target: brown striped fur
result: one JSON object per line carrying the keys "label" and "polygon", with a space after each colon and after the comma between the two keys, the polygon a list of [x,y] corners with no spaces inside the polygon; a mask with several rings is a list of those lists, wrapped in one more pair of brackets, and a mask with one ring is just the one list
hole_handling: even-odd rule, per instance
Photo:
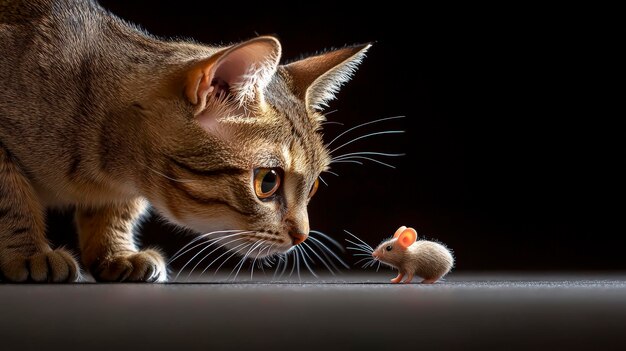
{"label": "brown striped fur", "polygon": [[[45,209],[51,207],[75,207],[82,262],[95,278],[102,281],[166,281],[167,273],[162,255],[156,250],[139,250],[133,239],[134,227],[150,205],[170,221],[201,233],[224,229],[247,230],[244,241],[266,243],[262,256],[291,249],[291,232],[309,233],[307,211],[308,193],[320,173],[328,167],[329,157],[320,133],[323,116],[317,111],[348,78],[369,46],[351,47],[304,59],[285,66],[277,66],[281,46],[274,38],[261,38],[230,47],[212,47],[189,42],[159,40],[104,11],[96,2],[75,0],[0,0],[0,279],[18,282],[29,280],[59,282],[76,281],[80,271],[74,258],[65,249],[52,250],[45,237]],[[210,95],[195,102],[193,75],[206,78],[211,66],[238,48],[268,50],[257,63],[266,70],[245,72],[251,86],[232,87],[227,98]],[[280,168],[285,175],[278,195],[270,201],[259,201],[252,187],[253,169],[261,167]],[[197,121],[207,115],[216,120],[209,129]]]}

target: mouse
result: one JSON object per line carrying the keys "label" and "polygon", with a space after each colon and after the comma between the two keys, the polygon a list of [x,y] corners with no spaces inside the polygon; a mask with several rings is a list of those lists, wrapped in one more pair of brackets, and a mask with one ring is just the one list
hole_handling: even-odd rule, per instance
{"label": "mouse", "polygon": [[383,241],[372,253],[372,257],[382,263],[396,268],[399,272],[397,276],[390,281],[393,283],[400,283],[406,275],[405,283],[410,283],[414,276],[421,277],[424,284],[431,284],[436,282],[446,275],[450,271],[454,264],[454,259],[452,254],[448,248],[442,244],[433,241],[423,240],[417,240],[417,231],[411,227],[402,226],[396,230],[393,238]]}

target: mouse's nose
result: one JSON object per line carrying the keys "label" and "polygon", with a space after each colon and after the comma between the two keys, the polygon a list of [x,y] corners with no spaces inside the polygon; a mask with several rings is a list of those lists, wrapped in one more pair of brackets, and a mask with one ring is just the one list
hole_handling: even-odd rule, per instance
{"label": "mouse's nose", "polygon": [[289,235],[292,239],[292,244],[295,245],[293,246],[298,245],[303,242],[308,238],[308,234],[303,233],[295,231],[291,231],[290,230]]}
{"label": "mouse's nose", "polygon": [[372,252],[372,257],[374,258],[378,258],[378,253],[376,252]]}

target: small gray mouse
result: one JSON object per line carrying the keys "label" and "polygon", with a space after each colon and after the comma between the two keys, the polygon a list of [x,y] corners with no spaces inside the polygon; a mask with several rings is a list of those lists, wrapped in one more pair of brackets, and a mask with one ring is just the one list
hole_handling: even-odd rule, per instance
{"label": "small gray mouse", "polygon": [[450,251],[443,245],[435,242],[424,240],[417,240],[417,233],[415,229],[402,226],[396,232],[392,238],[381,243],[372,253],[373,258],[383,263],[398,269],[399,273],[397,277],[391,280],[392,283],[400,283],[406,274],[405,283],[409,283],[415,275],[423,278],[422,283],[431,284],[436,282],[448,273],[454,264],[454,259]]}

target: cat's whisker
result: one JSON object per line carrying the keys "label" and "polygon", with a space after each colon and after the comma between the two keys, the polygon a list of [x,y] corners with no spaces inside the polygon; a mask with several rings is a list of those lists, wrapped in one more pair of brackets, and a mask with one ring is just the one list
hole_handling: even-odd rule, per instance
{"label": "cat's whisker", "polygon": [[269,248],[269,245],[266,245],[266,246],[259,249],[257,254],[254,260],[253,261],[251,266],[252,266],[250,278],[251,281],[253,278],[254,270],[254,266],[259,256],[262,252],[264,249]]}
{"label": "cat's whisker", "polygon": [[173,178],[161,172],[142,162],[140,164],[147,169],[152,172],[167,179],[175,182],[186,183],[197,182],[197,180],[187,179],[179,179]]}
{"label": "cat's whisker", "polygon": [[384,131],[371,133],[357,137],[330,151],[329,154],[331,154],[342,148],[355,142],[359,140],[371,137],[380,135],[393,134],[401,134],[405,132],[404,130],[387,130],[389,131]]}
{"label": "cat's whisker", "polygon": [[249,245],[251,244],[245,242],[236,246],[231,249],[227,250],[216,258],[204,268],[204,269],[200,274],[201,277],[208,269],[209,268],[222,257],[229,253],[230,252],[235,250],[236,249],[241,247],[242,246],[247,247],[243,245]]}
{"label": "cat's whisker", "polygon": [[345,252],[345,248],[336,240],[328,235],[320,231],[315,230],[311,230],[311,233],[318,235],[324,238],[329,241],[338,248],[341,252]]}
{"label": "cat's whisker", "polygon": [[279,279],[283,279],[282,278],[285,272],[287,267],[288,267],[288,254],[284,254],[282,255],[283,261],[283,267],[281,273],[279,277]]}
{"label": "cat's whisker", "polygon": [[347,269],[351,268],[339,257],[322,242],[318,239],[312,236],[311,235],[311,240],[312,240],[320,245],[340,263]]}
{"label": "cat's whisker", "polygon": [[[222,266],[231,258],[240,252],[253,245],[257,243],[249,243],[249,244],[234,252],[223,261],[217,268],[214,273],[214,276],[218,273]],[[227,276],[227,280],[230,276],[230,274],[228,278]]]}
{"label": "cat's whisker", "polygon": [[332,275],[335,275],[334,271],[330,268],[330,267],[320,255],[309,245],[308,245],[305,240],[302,244],[310,250],[324,265]]}
{"label": "cat's whisker", "polygon": [[319,178],[325,186],[328,186],[328,183],[323,179],[324,178],[320,176],[322,175],[318,176]]}
{"label": "cat's whisker", "polygon": [[257,241],[252,244],[249,248],[247,252],[246,252],[235,266],[227,278],[227,280],[229,279],[233,272],[237,271],[233,280],[235,280],[249,255],[252,252],[263,244],[263,241]]}
{"label": "cat's whisker", "polygon": [[[339,111],[338,109],[335,109],[328,112],[323,113],[322,116],[327,117],[329,115]],[[326,123],[327,124],[339,124],[343,125],[343,123],[339,122],[334,122],[324,121],[326,122],[322,122],[322,124]]]}
{"label": "cat's whisker", "polygon": [[340,175],[335,172],[328,170],[327,170],[323,172],[331,174],[337,177],[340,177],[338,176]]}
{"label": "cat's whisker", "polygon": [[181,255],[182,255],[189,251],[186,251],[182,253],[181,252],[185,249],[199,240],[203,239],[209,236],[216,234],[228,233],[237,232],[242,232],[245,230],[219,230],[221,231],[216,231],[210,232],[200,235],[199,235],[192,240],[187,244],[177,251],[168,262],[168,264],[172,263],[175,260]]}
{"label": "cat's whisker", "polygon": [[367,243],[361,239],[357,236],[353,234],[347,230],[344,229],[344,232],[348,234],[360,242],[364,245],[368,247],[372,251],[374,251],[374,249]]}
{"label": "cat's whisker", "polygon": [[367,254],[363,253],[364,254],[358,253],[357,254],[353,254],[353,256],[359,256],[372,257],[371,254]]}
{"label": "cat's whisker", "polygon": [[197,247],[204,245],[207,245],[198,252],[182,266],[175,278],[176,281],[180,275],[189,264],[199,255],[214,244],[225,239],[235,236],[243,234],[244,233],[236,233],[224,237],[216,238],[200,243],[191,248],[186,251],[185,252],[185,253]]}
{"label": "cat's whisker", "polygon": [[301,281],[300,268],[300,264],[299,251],[296,249],[299,247],[295,246],[296,248],[295,252],[294,253],[296,262],[297,270],[298,280]]}
{"label": "cat's whisker", "polygon": [[344,158],[350,156],[355,156],[370,155],[374,156],[393,157],[397,157],[406,156],[406,154],[404,153],[399,153],[393,154],[389,153],[373,152],[368,151],[366,152],[357,152],[349,153],[337,156],[332,158],[331,160],[334,160]]}
{"label": "cat's whisker", "polygon": [[[184,252],[185,253],[190,250],[198,246],[205,244],[209,244],[194,255],[181,269],[181,271],[200,254],[212,246],[226,239],[249,233],[250,232],[241,232],[227,235],[222,237],[210,239],[205,242],[198,244],[191,248]],[[195,269],[198,265],[206,256],[198,262],[194,268]],[[223,246],[224,245],[217,245],[216,249]],[[215,251],[214,249],[209,255]],[[192,270],[189,275],[193,272],[193,268]]]}
{"label": "cat's whisker", "polygon": [[300,255],[304,264],[310,273],[316,278],[318,278],[318,277],[308,263],[306,255],[308,255],[307,254],[302,247],[298,245],[298,246],[295,247],[300,251]]}
{"label": "cat's whisker", "polygon": [[[180,269],[178,275],[176,276],[176,280],[178,277],[186,267],[190,263],[199,255],[203,252],[208,249],[215,244],[223,240],[233,236],[247,234],[245,233],[237,233],[224,237],[220,238],[211,243],[197,253]],[[193,272],[200,264],[202,262],[208,257],[220,248],[232,243],[245,239],[244,237],[240,237],[242,238],[237,238],[227,242],[221,245],[217,245],[214,249],[197,262],[187,276],[187,279],[189,279],[193,273]]]}
{"label": "cat's whisker", "polygon": [[318,248],[322,254],[326,259],[331,266],[339,273],[340,272],[340,268],[333,262],[333,259],[326,254],[326,250],[322,247],[314,240],[311,241],[311,242],[314,246]]}
{"label": "cat's whisker", "polygon": [[356,159],[362,159],[371,161],[382,165],[393,169],[396,169],[396,167],[392,165],[386,163],[373,158],[362,156],[350,156],[348,157],[347,157],[332,161],[331,164],[334,163],[340,163]]}
{"label": "cat's whisker", "polygon": [[326,145],[328,147],[337,140],[344,135],[356,129],[369,125],[385,121],[390,120],[405,118],[407,116],[394,116],[392,117],[388,117],[375,120],[366,122],[350,128],[340,134],[332,140]]}
{"label": "cat's whisker", "polygon": [[292,265],[291,272],[290,270],[289,277],[291,277],[292,276],[295,269],[296,263],[296,256],[294,252],[296,250],[292,250],[288,252],[294,255]]}
{"label": "cat's whisker", "polygon": [[340,163],[352,163],[360,165],[363,165],[364,163],[359,161],[353,160],[337,160],[332,162],[333,164]]}

